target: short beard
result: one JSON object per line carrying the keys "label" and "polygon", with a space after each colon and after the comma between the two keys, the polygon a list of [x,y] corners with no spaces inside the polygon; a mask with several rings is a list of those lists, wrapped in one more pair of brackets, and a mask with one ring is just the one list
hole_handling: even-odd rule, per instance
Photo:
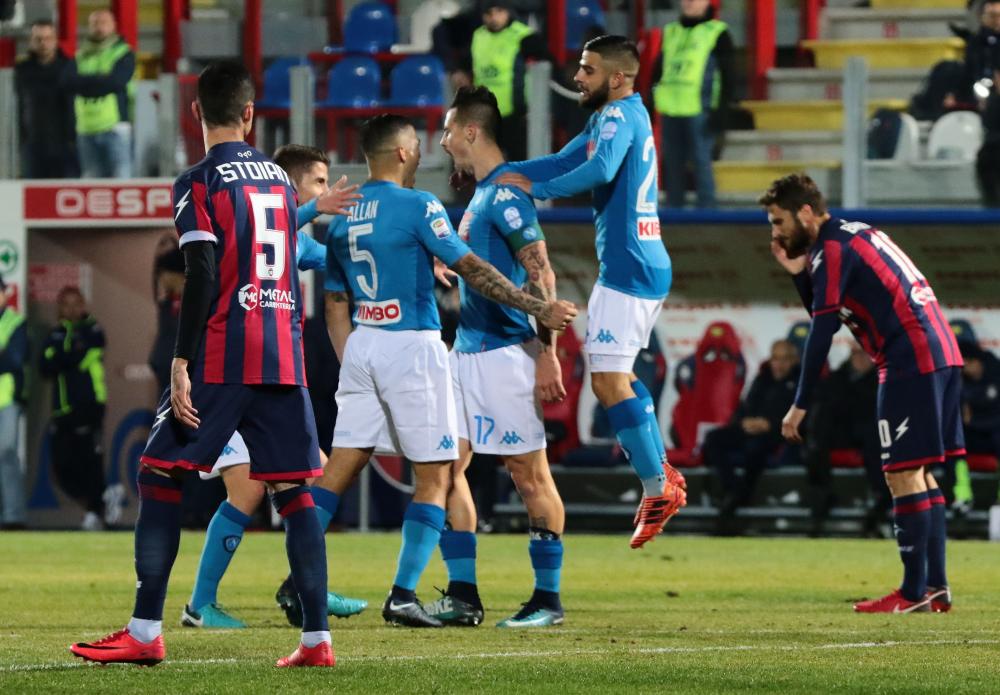
{"label": "short beard", "polygon": [[809,232],[796,216],[794,219],[795,225],[795,234],[789,239],[788,243],[783,246],[789,259],[793,259],[798,258],[806,254],[811,246]]}
{"label": "short beard", "polygon": [[606,104],[608,100],[610,88],[609,82],[607,82],[596,91],[591,92],[589,96],[580,98],[580,106],[583,108],[589,108],[594,110],[598,110]]}

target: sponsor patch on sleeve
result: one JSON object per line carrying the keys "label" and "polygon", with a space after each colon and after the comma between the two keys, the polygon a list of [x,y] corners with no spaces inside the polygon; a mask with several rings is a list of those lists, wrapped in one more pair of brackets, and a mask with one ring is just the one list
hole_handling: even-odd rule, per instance
{"label": "sponsor patch on sleeve", "polygon": [[608,121],[603,124],[600,133],[600,140],[611,140],[617,134],[618,124],[612,121]]}
{"label": "sponsor patch on sleeve", "polygon": [[450,230],[447,222],[443,217],[438,217],[431,221],[430,227],[437,238],[442,239],[448,237],[450,234]]}
{"label": "sponsor patch on sleeve", "polygon": [[660,223],[658,217],[642,217],[638,219],[638,236],[640,240],[657,240],[661,238]]}
{"label": "sponsor patch on sleeve", "polygon": [[509,226],[513,230],[519,230],[523,225],[523,221],[519,210],[516,207],[512,206],[505,209],[503,215]]}

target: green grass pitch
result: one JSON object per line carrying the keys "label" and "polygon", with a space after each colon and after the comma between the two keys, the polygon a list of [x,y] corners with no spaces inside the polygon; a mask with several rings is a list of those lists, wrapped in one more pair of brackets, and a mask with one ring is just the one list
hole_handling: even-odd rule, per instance
{"label": "green grass pitch", "polygon": [[[900,569],[893,541],[661,537],[641,552],[628,550],[628,536],[567,536],[563,585],[566,625],[534,631],[499,631],[492,624],[515,611],[532,589],[525,536],[479,536],[479,581],[487,613],[483,627],[418,631],[384,626],[378,611],[390,582],[399,545],[398,533],[328,535],[331,588],[371,601],[364,615],[332,623],[337,668],[277,670],[272,662],[292,650],[298,638],[272,600],[287,567],[280,533],[248,533],[220,590],[220,602],[252,626],[243,631],[201,631],[179,627],[179,613],[190,592],[203,535],[184,533],[165,612],[167,661],[154,668],[83,665],[66,651],[70,642],[98,637],[123,626],[132,607],[132,535],[127,533],[7,533],[0,535],[0,693],[331,693],[654,693],[778,692],[785,693],[1000,693],[1000,545],[981,542],[950,543],[950,578],[957,603],[950,614],[856,616],[850,609],[853,599],[881,595],[896,585]],[[446,581],[442,562],[435,556],[420,586],[420,596],[429,601]]]}

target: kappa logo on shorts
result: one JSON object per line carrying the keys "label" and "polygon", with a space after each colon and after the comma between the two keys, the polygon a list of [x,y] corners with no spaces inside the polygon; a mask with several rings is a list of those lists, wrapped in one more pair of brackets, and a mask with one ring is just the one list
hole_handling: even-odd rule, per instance
{"label": "kappa logo on shorts", "polygon": [[444,435],[441,440],[436,450],[450,450],[456,446],[452,437],[448,435]]}
{"label": "kappa logo on shorts", "polygon": [[227,444],[224,448],[221,455],[224,456],[229,455],[233,455],[237,453],[235,449],[231,446]]}
{"label": "kappa logo on shorts", "polygon": [[514,445],[520,443],[524,443],[525,440],[515,431],[505,431],[500,443],[507,445]]}
{"label": "kappa logo on shorts", "polygon": [[225,551],[229,553],[234,553],[241,541],[241,536],[230,535],[232,536],[226,536],[223,540],[223,546]]}
{"label": "kappa logo on shorts", "polygon": [[616,343],[618,342],[611,332],[606,329],[600,329],[596,337],[594,338],[594,342],[605,344]]}

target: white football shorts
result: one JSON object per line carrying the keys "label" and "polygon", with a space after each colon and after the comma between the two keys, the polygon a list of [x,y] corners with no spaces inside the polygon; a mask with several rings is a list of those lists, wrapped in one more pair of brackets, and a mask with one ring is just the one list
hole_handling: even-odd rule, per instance
{"label": "white football shorts", "polygon": [[584,348],[588,354],[590,372],[611,372],[628,373],[632,372],[635,359],[641,349],[646,347],[663,303],[663,299],[646,299],[633,296],[598,284],[594,287],[588,303],[587,330]]}
{"label": "white football shorts", "polygon": [[199,475],[202,480],[208,480],[220,476],[222,469],[238,465],[250,464],[250,457],[248,449],[242,437],[238,432],[234,433],[224,448],[222,453],[218,458],[209,473],[199,471]]}

